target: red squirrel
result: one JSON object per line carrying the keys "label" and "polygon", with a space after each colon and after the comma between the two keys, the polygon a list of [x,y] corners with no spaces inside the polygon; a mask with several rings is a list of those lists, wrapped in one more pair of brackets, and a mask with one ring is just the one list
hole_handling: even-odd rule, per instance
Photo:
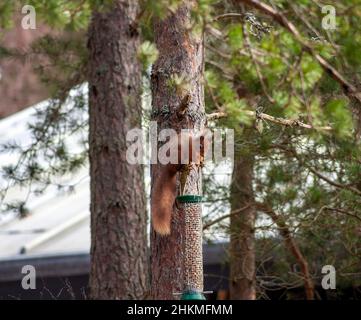
{"label": "red squirrel", "polygon": [[190,163],[194,163],[198,165],[202,164],[208,142],[205,135],[205,129],[198,134],[193,134],[189,131],[183,132],[172,136],[169,141],[169,149],[177,148],[177,153],[178,159],[177,163],[169,163],[160,165],[153,185],[151,198],[152,200],[152,205],[151,209],[153,229],[161,235],[170,235],[171,217],[173,209],[173,205],[175,201],[177,192],[176,184],[177,178],[177,174],[186,165]]}

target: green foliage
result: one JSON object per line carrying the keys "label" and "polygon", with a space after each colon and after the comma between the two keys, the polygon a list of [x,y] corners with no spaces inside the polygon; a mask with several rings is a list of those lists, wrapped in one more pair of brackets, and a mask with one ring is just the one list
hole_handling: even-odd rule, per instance
{"label": "green foliage", "polygon": [[146,70],[157,60],[158,56],[158,51],[155,45],[149,41],[144,41],[141,45],[138,50],[138,56],[143,66],[143,70]]}
{"label": "green foliage", "polygon": [[281,31],[279,37],[279,42],[280,44],[289,54],[294,55],[299,55],[301,52],[301,46],[297,41],[289,32],[285,31]]}
{"label": "green foliage", "polygon": [[48,25],[60,29],[64,29],[72,31],[84,30],[87,26],[89,22],[91,11],[91,6],[93,1],[87,1],[77,0],[73,1],[51,0],[40,0],[36,1],[31,1],[27,4],[33,5],[36,11],[37,18]]}
{"label": "green foliage", "polygon": [[287,106],[284,112],[284,115],[289,119],[298,119],[302,114],[301,107],[302,109],[302,104],[300,100],[296,97],[292,96],[289,100],[287,104]]}
{"label": "green foliage", "polygon": [[242,25],[238,23],[230,26],[228,32],[228,38],[230,47],[234,50],[238,50],[242,48],[243,46],[243,38]]}
{"label": "green foliage", "polygon": [[172,74],[168,82],[168,84],[169,88],[176,91],[178,95],[183,96],[184,96],[189,92],[190,86],[190,81],[187,75],[183,74]]}
{"label": "green foliage", "polygon": [[251,117],[247,115],[244,111],[247,109],[246,102],[243,100],[236,99],[238,100],[232,100],[226,103],[225,105],[225,109],[229,117],[229,120],[227,121],[227,125],[229,125],[236,130],[239,129],[241,124],[247,125],[251,125],[252,121]]}
{"label": "green foliage", "polygon": [[217,88],[218,83],[219,79],[216,73],[212,70],[205,70],[204,77],[207,84],[207,85],[213,89]]}
{"label": "green foliage", "polygon": [[361,56],[359,53],[359,45],[361,42],[360,35],[356,33],[355,33],[353,37],[346,37],[341,41],[342,45],[341,49],[343,52],[349,63],[354,66],[358,66],[358,70],[361,71],[360,67],[361,65]]}
{"label": "green foliage", "polygon": [[145,10],[146,14],[152,17],[157,17],[161,19],[162,19],[166,18],[169,13],[175,12],[182,2],[183,1],[177,0],[161,0],[157,1],[149,0],[145,0],[141,2],[141,7]]}
{"label": "green foliage", "polygon": [[349,137],[352,135],[352,131],[349,129],[353,127],[352,120],[352,116],[349,107],[348,101],[345,99],[336,99],[328,102],[325,107],[325,111],[326,115],[332,124],[337,134],[342,137]]}
{"label": "green foliage", "polygon": [[217,1],[215,0],[199,0],[194,3],[195,4],[191,9],[191,23],[192,35],[195,37],[202,37],[204,30],[205,26],[211,21],[212,21],[213,3],[214,5]]}
{"label": "green foliage", "polygon": [[285,183],[290,181],[292,177],[289,173],[284,170],[284,166],[283,165],[281,166],[273,165],[275,166],[271,166],[267,173],[270,185],[276,186],[275,185],[280,182]]}
{"label": "green foliage", "polygon": [[222,81],[220,84],[218,89],[219,91],[218,95],[222,103],[232,103],[235,99],[236,101],[236,95],[231,84],[230,83],[226,81]]}
{"label": "green foliage", "polygon": [[[320,274],[320,267],[327,262],[350,272],[358,270],[353,258],[361,259],[356,244],[359,236],[355,233],[355,226],[361,227],[357,218],[361,216],[360,196],[343,185],[360,190],[360,141],[356,139],[352,111],[358,108],[353,101],[346,97],[342,87],[301,44],[290,32],[274,21],[265,20],[272,28],[260,38],[249,32],[249,42],[253,55],[247,48],[242,23],[250,30],[250,23],[239,17],[229,17],[210,23],[222,36],[211,33],[207,38],[207,46],[215,49],[206,51],[206,83],[212,90],[206,90],[207,112],[226,111],[230,117],[220,120],[219,124],[234,127],[237,131],[236,153],[240,156],[255,156],[253,184],[256,200],[267,204],[284,218],[307,260],[313,274]],[[361,47],[361,37],[355,32],[360,24],[361,12],[355,1],[341,2],[332,1],[337,13],[344,12],[337,20],[337,29],[326,33],[321,26],[322,14],[320,8],[311,1],[306,0],[293,3],[284,0],[272,1],[272,7],[287,11],[286,17],[299,29],[302,40],[310,44],[315,53],[323,57],[351,83],[357,86],[360,81],[361,64],[357,48]],[[281,243],[276,243],[280,235],[272,223],[265,222],[263,217],[258,216],[256,232],[257,237],[264,245],[257,246],[256,255],[260,261],[268,257],[277,260],[266,274],[281,277],[286,273],[285,282],[298,281],[300,274],[292,276],[288,270],[294,258]],[[241,117],[245,110],[258,110],[273,116],[291,120],[296,119],[317,129],[303,129],[296,126],[288,127],[257,119],[247,119],[248,130],[238,130],[243,128]],[[220,14],[231,12],[240,12],[237,6],[220,6]],[[356,279],[346,276],[339,280],[343,283],[356,283]],[[261,24],[264,17],[252,10]],[[229,199],[228,189],[219,198]],[[331,131],[318,128],[331,125]],[[277,238],[270,237],[270,232],[276,232]],[[334,182],[342,187],[337,187],[327,181]]]}
{"label": "green foliage", "polygon": [[[306,90],[314,88],[316,84],[321,78],[323,74],[323,71],[321,66],[312,58],[308,55],[303,55],[301,62],[301,68],[303,75],[304,79],[302,84],[299,85],[299,88],[302,88]],[[297,83],[296,86],[297,88]]]}
{"label": "green foliage", "polygon": [[325,190],[323,189],[318,185],[314,185],[308,189],[306,196],[305,194],[305,199],[308,204],[308,205],[312,206],[320,204],[322,200],[325,193]]}
{"label": "green foliage", "polygon": [[12,21],[14,9],[15,9],[16,2],[12,0],[2,0],[0,4],[0,28],[6,29],[12,27],[13,25],[13,21]]}

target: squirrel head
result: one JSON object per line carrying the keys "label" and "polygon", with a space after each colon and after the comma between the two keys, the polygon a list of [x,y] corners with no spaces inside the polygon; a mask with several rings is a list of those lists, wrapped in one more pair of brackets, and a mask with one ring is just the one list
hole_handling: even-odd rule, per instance
{"label": "squirrel head", "polygon": [[182,164],[194,163],[198,165],[202,165],[208,150],[209,150],[211,144],[211,140],[206,128],[199,131],[190,130],[182,131],[180,134],[180,138],[178,141],[178,157]]}

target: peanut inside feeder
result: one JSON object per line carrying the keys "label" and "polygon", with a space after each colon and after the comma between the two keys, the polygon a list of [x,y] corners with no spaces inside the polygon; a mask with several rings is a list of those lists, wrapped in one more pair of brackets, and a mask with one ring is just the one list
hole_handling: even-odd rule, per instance
{"label": "peanut inside feeder", "polygon": [[198,195],[182,195],[177,197],[180,209],[185,220],[185,226],[183,246],[184,257],[183,264],[183,268],[184,272],[183,277],[183,287],[184,285],[182,299],[204,299],[203,293],[203,265],[202,242],[202,208],[201,206],[202,196]]}

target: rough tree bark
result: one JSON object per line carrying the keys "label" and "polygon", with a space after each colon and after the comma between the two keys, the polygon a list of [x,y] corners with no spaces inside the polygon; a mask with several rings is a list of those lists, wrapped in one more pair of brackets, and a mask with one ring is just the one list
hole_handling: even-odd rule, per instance
{"label": "rough tree bark", "polygon": [[253,164],[254,162],[253,155],[236,154],[235,156],[231,187],[231,212],[241,208],[246,208],[236,215],[231,215],[230,220],[230,295],[231,299],[248,300],[253,300],[256,298],[255,277],[255,242],[254,233],[256,214],[256,210],[254,204],[254,197],[252,185],[253,177]]}
{"label": "rough tree bark", "polygon": [[[159,51],[159,57],[152,70],[152,77],[151,81],[152,95],[153,120],[157,121],[158,129],[171,128],[178,132],[183,128],[200,128],[204,126],[205,119],[204,110],[204,97],[202,80],[203,74],[203,41],[201,36],[194,35],[190,29],[190,11],[193,1],[189,1],[184,4],[174,13],[162,20],[155,21],[154,28],[156,45]],[[156,299],[174,299],[173,292],[180,292],[183,288],[182,280],[183,276],[183,269],[182,265],[183,255],[182,251],[184,230],[184,218],[178,209],[174,206],[171,225],[171,234],[167,236],[159,236],[153,231],[151,235],[151,285],[152,297]],[[194,194],[201,194],[201,173],[199,168],[193,166],[189,173],[185,193]],[[173,76],[183,77],[187,84],[185,90],[180,90],[169,85]],[[156,163],[152,168],[152,185],[161,167]],[[178,111],[185,111],[184,114]]]}
{"label": "rough tree bark", "polygon": [[107,8],[100,12],[94,12],[89,29],[89,114],[90,130],[89,134],[91,191],[91,250],[90,295],[92,299],[131,299],[142,298],[147,290],[148,280],[148,260],[146,226],[146,208],[142,165],[130,165],[126,160],[126,134],[128,130],[141,126],[141,103],[140,98],[141,72],[136,53],[139,43],[139,35],[133,24],[138,11],[138,2],[131,0],[114,0],[111,8]]}

